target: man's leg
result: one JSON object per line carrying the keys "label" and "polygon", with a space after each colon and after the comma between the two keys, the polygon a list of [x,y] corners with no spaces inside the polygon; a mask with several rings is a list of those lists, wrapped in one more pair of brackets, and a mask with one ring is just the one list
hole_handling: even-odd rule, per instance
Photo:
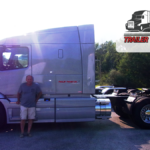
{"label": "man's leg", "polygon": [[32,108],[28,108],[28,135],[31,136],[30,132],[32,127],[33,121],[35,118],[35,107],[30,107]]}
{"label": "man's leg", "polygon": [[20,106],[20,113],[21,121],[20,125],[21,129],[21,134],[24,134],[25,120],[26,122],[27,114],[27,108],[23,106]]}
{"label": "man's leg", "polygon": [[20,123],[21,129],[21,134],[25,134],[24,133],[25,121],[27,120],[21,120],[21,125]]}
{"label": "man's leg", "polygon": [[28,121],[28,135],[30,133],[32,126],[33,121],[34,120],[30,119]]}

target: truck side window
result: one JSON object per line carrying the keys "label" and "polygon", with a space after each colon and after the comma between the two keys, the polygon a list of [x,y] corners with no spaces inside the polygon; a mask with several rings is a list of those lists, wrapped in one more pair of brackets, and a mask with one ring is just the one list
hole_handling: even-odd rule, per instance
{"label": "truck side window", "polygon": [[24,68],[28,67],[28,61],[29,61],[28,59],[29,51],[27,47],[9,47],[11,48],[6,48],[4,52],[2,54],[2,62],[3,70],[10,70]]}

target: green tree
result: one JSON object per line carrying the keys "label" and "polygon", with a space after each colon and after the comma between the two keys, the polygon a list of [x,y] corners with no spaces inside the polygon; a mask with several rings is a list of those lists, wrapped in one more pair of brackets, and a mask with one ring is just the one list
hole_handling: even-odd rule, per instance
{"label": "green tree", "polygon": [[117,58],[121,58],[120,57],[119,53],[116,52],[116,44],[111,41],[106,41],[106,42],[99,45],[95,45],[97,46],[95,54],[96,56],[96,60],[97,58],[98,62],[96,62],[96,77],[99,77],[101,82],[100,84],[104,84],[103,83],[107,84],[108,73],[109,73],[111,69],[116,69],[117,67],[118,62],[119,64],[119,59]]}
{"label": "green tree", "polygon": [[127,84],[128,86],[141,87],[149,87],[150,81],[149,74],[150,76],[150,54],[148,53],[126,53],[122,58],[119,65],[118,66],[118,70],[125,76],[126,80],[128,80]]}
{"label": "green tree", "polygon": [[118,71],[114,69],[112,69],[108,74],[107,83],[111,85],[120,86],[125,86],[126,82],[124,79],[124,75]]}

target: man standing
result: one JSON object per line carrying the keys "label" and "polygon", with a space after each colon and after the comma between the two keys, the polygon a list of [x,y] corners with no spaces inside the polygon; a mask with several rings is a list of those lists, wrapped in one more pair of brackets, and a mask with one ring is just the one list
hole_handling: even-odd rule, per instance
{"label": "man standing", "polygon": [[33,82],[33,77],[31,75],[27,75],[29,76],[26,76],[26,83],[22,83],[20,86],[18,93],[18,101],[15,103],[20,104],[20,109],[21,125],[20,123],[21,128],[21,132],[20,137],[23,138],[24,136],[24,132],[25,122],[27,119],[28,116],[28,130],[27,135],[30,136],[31,136],[31,133],[30,133],[33,121],[35,119],[36,107],[35,109],[36,105],[36,104],[38,100],[41,96],[42,94],[41,90],[39,86]]}

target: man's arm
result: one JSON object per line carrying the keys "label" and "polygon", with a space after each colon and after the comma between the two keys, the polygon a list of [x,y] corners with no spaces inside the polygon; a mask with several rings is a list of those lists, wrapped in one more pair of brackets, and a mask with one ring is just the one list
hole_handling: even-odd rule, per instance
{"label": "man's arm", "polygon": [[40,97],[41,97],[42,93],[43,92],[39,92],[37,95],[36,100],[36,104],[37,102]]}
{"label": "man's arm", "polygon": [[16,104],[20,104],[21,93],[19,93],[18,92],[17,97],[18,101],[17,99]]}

